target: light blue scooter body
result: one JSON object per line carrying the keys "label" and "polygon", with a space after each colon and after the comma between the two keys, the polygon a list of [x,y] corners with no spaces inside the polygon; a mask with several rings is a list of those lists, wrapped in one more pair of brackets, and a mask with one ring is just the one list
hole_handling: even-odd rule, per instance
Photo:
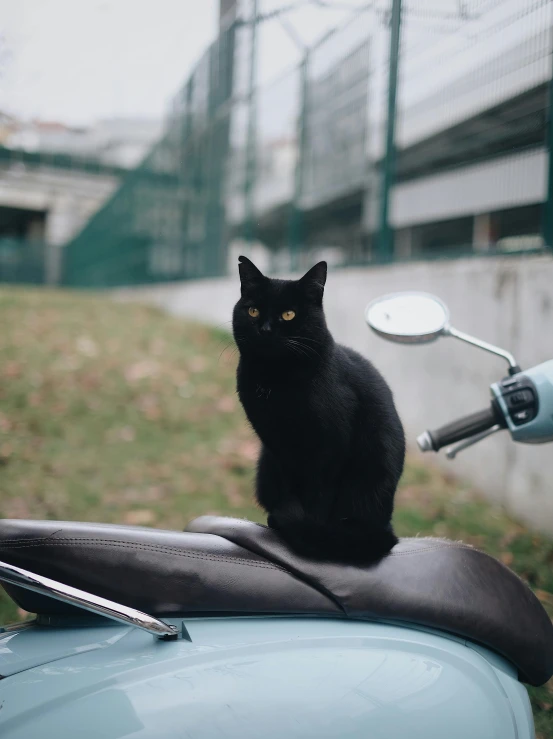
{"label": "light blue scooter body", "polygon": [[142,739],[284,739],[494,739],[532,739],[535,734],[527,690],[518,682],[515,669],[499,656],[483,648],[447,634],[392,624],[316,618],[251,617],[191,618],[167,620],[185,629],[183,638],[168,643],[157,640],[142,631],[102,620],[62,621],[55,625],[8,629],[0,637],[0,738],[5,739],[117,739],[130,736]]}
{"label": "light blue scooter body", "polygon": [[538,395],[539,401],[538,413],[534,419],[519,426],[515,425],[510,417],[508,409],[502,394],[502,390],[499,383],[491,384],[491,392],[498,402],[504,415],[509,430],[514,441],[533,444],[553,442],[553,359],[537,366],[513,376],[510,380],[514,381],[529,378],[533,383]]}

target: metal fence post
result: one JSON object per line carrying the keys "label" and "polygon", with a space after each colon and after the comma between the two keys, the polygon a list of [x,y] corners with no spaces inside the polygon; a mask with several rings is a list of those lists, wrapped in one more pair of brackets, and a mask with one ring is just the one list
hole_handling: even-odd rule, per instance
{"label": "metal fence post", "polygon": [[[553,64],[551,67],[551,74],[548,87],[547,100],[546,104],[547,114],[546,142],[548,158],[548,177],[546,199],[543,211],[542,234],[545,246],[553,249],[553,112],[552,108],[553,104]],[[553,61],[553,49],[550,53]]]}
{"label": "metal fence post", "polygon": [[248,126],[247,131],[244,194],[244,239],[250,245],[254,238],[254,214],[253,193],[256,165],[256,81],[257,55],[258,0],[252,0],[252,9],[250,43],[250,56],[248,98]]}
{"label": "metal fence post", "polygon": [[303,240],[303,215],[300,202],[303,190],[303,175],[305,160],[307,99],[308,83],[308,69],[309,51],[305,50],[300,66],[300,101],[297,132],[297,149],[293,197],[291,207],[289,227],[290,269],[295,272],[299,267],[299,258]]}
{"label": "metal fence post", "polygon": [[401,19],[401,0],[393,0],[391,16],[390,50],[389,67],[387,111],[386,132],[386,149],[382,164],[380,194],[380,222],[377,246],[378,261],[391,261],[393,257],[393,231],[389,222],[389,207],[390,191],[393,184],[395,163],[395,128],[397,107],[396,103],[399,59],[399,50]]}

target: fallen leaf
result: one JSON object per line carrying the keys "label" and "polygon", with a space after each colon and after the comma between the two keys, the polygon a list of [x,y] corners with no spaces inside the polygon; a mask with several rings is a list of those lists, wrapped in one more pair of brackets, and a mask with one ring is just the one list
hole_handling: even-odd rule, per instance
{"label": "fallen leaf", "polygon": [[399,490],[399,494],[403,503],[408,502],[417,501],[419,497],[420,491],[420,486],[414,485],[405,485]]}
{"label": "fallen leaf", "polygon": [[31,392],[27,397],[27,402],[30,407],[38,407],[40,404],[41,397],[39,393],[37,392]]}
{"label": "fallen leaf", "polygon": [[13,453],[13,447],[9,444],[4,444],[0,446],[0,466],[4,466],[8,464]]}
{"label": "fallen leaf", "polygon": [[203,372],[207,367],[207,361],[205,357],[198,355],[193,357],[192,357],[188,364],[191,371],[196,373]]}
{"label": "fallen leaf", "polygon": [[228,454],[236,450],[236,444],[234,439],[228,437],[224,437],[218,444],[217,449],[218,453],[224,455]]}
{"label": "fallen leaf", "polygon": [[234,397],[229,395],[230,396],[224,396],[217,402],[216,409],[220,412],[227,413],[231,413],[235,410],[236,406],[236,402]]}
{"label": "fallen leaf", "polygon": [[170,374],[171,379],[173,383],[177,388],[187,383],[189,379],[189,374],[183,370],[179,368],[172,371]]}
{"label": "fallen leaf", "polygon": [[81,361],[75,356],[62,356],[58,361],[54,363],[53,368],[55,370],[61,370],[71,372],[78,370],[81,366]]}
{"label": "fallen leaf", "polygon": [[514,541],[517,538],[518,532],[513,530],[514,531],[510,531],[503,536],[500,541],[500,545],[503,547],[509,547]]}
{"label": "fallen leaf", "polygon": [[535,589],[535,593],[539,600],[546,603],[549,603],[553,604],[553,593],[539,589]]}
{"label": "fallen leaf", "polygon": [[197,387],[198,394],[211,398],[216,397],[220,394],[221,387],[214,383],[206,383],[208,384],[203,384]]}
{"label": "fallen leaf", "polygon": [[135,430],[131,427],[127,427],[122,428],[119,433],[119,437],[122,441],[129,442],[134,441],[136,434]]}
{"label": "fallen leaf", "polygon": [[151,354],[158,355],[162,354],[165,348],[165,341],[157,336],[152,342],[150,348]]}
{"label": "fallen leaf", "polygon": [[165,492],[163,487],[159,486],[150,486],[147,491],[146,499],[150,501],[157,501],[162,500],[165,496]]}
{"label": "fallen leaf", "polygon": [[11,378],[13,379],[19,377],[22,373],[22,366],[18,363],[14,361],[6,362],[3,373],[5,377]]}
{"label": "fallen leaf", "polygon": [[125,426],[127,427],[123,427],[109,430],[106,435],[108,440],[130,442],[134,441],[136,434],[135,429],[129,426]]}
{"label": "fallen leaf", "polygon": [[156,420],[160,418],[161,414],[161,410],[159,406],[159,398],[155,395],[151,394],[142,396],[138,399],[137,405],[144,415],[149,420]]}
{"label": "fallen leaf", "polygon": [[244,503],[244,499],[237,485],[228,484],[225,489],[225,495],[229,503],[232,508],[237,508],[241,507]]}
{"label": "fallen leaf", "polygon": [[3,502],[1,512],[3,518],[14,519],[27,519],[32,517],[31,509],[29,501],[26,501],[21,498],[13,498]]}
{"label": "fallen leaf", "polygon": [[77,350],[83,355],[90,357],[96,357],[98,354],[98,348],[96,343],[90,337],[86,336],[82,336],[77,339],[76,346]]}
{"label": "fallen leaf", "polygon": [[241,443],[238,449],[238,453],[245,459],[252,462],[257,460],[259,453],[259,442],[255,440],[249,440]]}
{"label": "fallen leaf", "polygon": [[147,509],[137,509],[139,510],[128,511],[123,518],[124,523],[130,525],[148,525],[154,523],[156,519],[155,513],[151,510]]}
{"label": "fallen leaf", "polygon": [[158,375],[160,370],[160,364],[154,360],[148,359],[143,359],[127,367],[124,372],[125,378],[128,382],[133,383],[143,379],[154,377]]}
{"label": "fallen leaf", "polygon": [[89,374],[81,378],[81,384],[84,389],[89,390],[95,390],[100,388],[102,383],[102,378],[98,375],[93,374]]}

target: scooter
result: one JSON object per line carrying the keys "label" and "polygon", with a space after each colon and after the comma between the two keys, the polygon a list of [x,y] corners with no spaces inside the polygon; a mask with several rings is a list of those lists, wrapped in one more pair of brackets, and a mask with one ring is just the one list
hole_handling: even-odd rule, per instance
{"label": "scooter", "polygon": [[[530,739],[535,735],[526,684],[541,685],[553,675],[553,625],[536,597],[520,579],[494,558],[462,543],[430,538],[403,539],[384,559],[366,568],[297,557],[270,528],[242,520],[207,516],[194,520],[185,532],[151,530],[146,528],[50,521],[8,520],[0,521],[0,578],[7,592],[24,610],[37,614],[34,621],[5,627],[0,634],[0,736],[4,739],[117,739],[130,736],[142,739],[286,738],[323,739]],[[509,353],[501,352],[511,366],[508,378],[493,385],[490,409],[419,437],[422,449],[438,449],[448,444],[474,442],[497,427],[508,429],[515,442],[553,441],[553,361],[522,373]],[[399,294],[372,303],[366,311],[367,322],[381,337],[417,344],[450,335],[502,352],[451,329],[445,305],[428,295]]]}

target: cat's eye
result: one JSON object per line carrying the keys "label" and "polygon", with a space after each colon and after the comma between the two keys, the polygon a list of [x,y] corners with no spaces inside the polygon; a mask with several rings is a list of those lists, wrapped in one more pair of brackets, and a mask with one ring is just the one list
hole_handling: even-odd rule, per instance
{"label": "cat's eye", "polygon": [[285,321],[289,321],[293,319],[296,315],[294,311],[290,310],[289,310],[282,313],[282,317]]}
{"label": "cat's eye", "polygon": [[249,307],[248,311],[250,316],[254,318],[258,317],[259,315],[259,311],[257,308],[253,307]]}

